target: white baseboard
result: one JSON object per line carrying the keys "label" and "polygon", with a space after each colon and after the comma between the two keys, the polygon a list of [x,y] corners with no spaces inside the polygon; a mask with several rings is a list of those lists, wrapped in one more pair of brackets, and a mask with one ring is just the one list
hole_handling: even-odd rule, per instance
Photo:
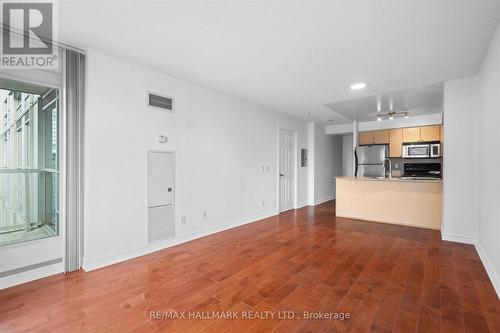
{"label": "white baseboard", "polygon": [[500,299],[500,276],[491,262],[491,261],[482,247],[478,240],[472,237],[458,235],[441,232],[442,240],[455,242],[474,245],[476,250],[496,292],[498,298]]}
{"label": "white baseboard", "polygon": [[82,268],[86,271],[90,271],[128,260],[171,247],[219,232],[237,227],[246,224],[254,222],[277,215],[279,213],[275,211],[253,217],[237,220],[230,223],[211,228],[206,229],[186,235],[182,235],[168,240],[154,242],[143,247],[138,248],[113,256],[89,261],[84,258]]}
{"label": "white baseboard", "polygon": [[486,253],[479,242],[476,242],[475,247],[478,254],[488,275],[495,290],[498,298],[500,299],[500,276],[493,265]]}
{"label": "white baseboard", "polygon": [[381,223],[388,224],[418,228],[434,230],[439,230],[439,227],[427,226],[411,223],[394,222],[394,221],[378,219],[374,219],[372,218],[368,219],[364,217],[340,214],[336,213],[336,217],[347,218],[347,219],[358,220],[374,223]]}
{"label": "white baseboard", "polygon": [[331,195],[317,200],[316,199],[314,204],[315,206],[332,200],[335,199],[335,195]]}
{"label": "white baseboard", "polygon": [[0,278],[0,290],[24,283],[36,280],[47,277],[51,275],[62,273],[64,272],[64,267],[63,263],[58,263],[42,267],[41,267],[24,272],[9,276]]}
{"label": "white baseboard", "polygon": [[309,205],[308,202],[301,202],[303,203],[298,203],[296,209],[299,209]]}
{"label": "white baseboard", "polygon": [[442,240],[447,241],[456,242],[466,244],[476,245],[476,239],[472,237],[465,236],[446,233],[445,233],[441,231],[441,236]]}

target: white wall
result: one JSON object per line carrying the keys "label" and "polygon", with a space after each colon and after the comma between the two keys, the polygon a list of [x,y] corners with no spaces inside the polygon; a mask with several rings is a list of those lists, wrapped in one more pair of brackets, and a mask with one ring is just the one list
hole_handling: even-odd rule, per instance
{"label": "white wall", "polygon": [[311,121],[308,124],[308,143],[309,147],[308,156],[308,205],[315,206],[315,180],[314,182],[315,176],[315,126],[316,128],[315,122]]}
{"label": "white wall", "polygon": [[444,145],[443,149],[444,157],[443,164],[444,192],[442,235],[444,239],[474,244],[477,236],[478,218],[478,193],[477,189],[478,165],[475,153],[477,149],[477,115],[478,109],[477,102],[477,81],[476,77],[446,82],[444,86]]}
{"label": "white wall", "polygon": [[500,28],[499,25],[493,38],[487,55],[478,74],[479,94],[479,118],[478,127],[479,139],[477,153],[479,164],[478,176],[479,182],[479,224],[477,249],[500,298],[500,211],[499,207],[500,199],[500,180],[499,176],[500,154],[498,147],[500,140],[500,132],[497,127],[500,122]]}
{"label": "white wall", "polygon": [[353,122],[350,123],[334,125],[330,125],[325,127],[325,131],[327,134],[338,135],[353,133]]}
{"label": "white wall", "polygon": [[318,204],[335,198],[335,177],[342,175],[342,136],[327,135],[325,132],[324,126],[316,123],[314,130],[314,204]]}
{"label": "white wall", "polygon": [[[148,247],[146,231],[146,154],[150,148],[176,151],[176,235],[179,242],[277,213],[277,160],[279,126],[296,131],[298,135],[297,155],[301,148],[308,148],[307,123],[229,96],[90,49],[87,55],[86,81],[85,152],[85,194],[84,269],[91,269],[156,250],[176,242],[160,242]],[[147,90],[175,97],[175,113],[146,109],[146,94]],[[308,191],[307,168],[298,167],[298,205],[306,204]],[[159,133],[168,135],[168,144],[154,143]],[[187,216],[187,224],[180,224],[181,216]],[[201,218],[206,209],[208,218]],[[271,170],[265,171],[267,165]]]}
{"label": "white wall", "polygon": [[342,135],[342,146],[343,166],[343,170],[342,175],[345,176],[353,176],[354,166],[353,168],[354,163],[353,148],[353,134],[344,134],[346,135]]}
{"label": "white wall", "polygon": [[443,117],[443,113],[432,113],[434,114],[429,114],[404,118],[399,118],[391,120],[377,121],[377,120],[358,123],[358,131],[365,131],[387,129],[395,128],[410,127],[425,126],[429,125],[442,124]]}
{"label": "white wall", "polygon": [[[406,118],[400,118],[392,120],[376,121],[377,120],[372,121],[358,122],[358,131],[365,131],[387,129],[395,128],[408,127],[424,126],[437,124],[441,124],[443,116],[442,113],[436,113],[430,114],[417,116]],[[326,127],[326,134],[344,134],[353,132],[353,123],[347,124],[331,125]]]}
{"label": "white wall", "polygon": [[500,141],[498,126],[500,122],[500,113],[498,109],[500,102],[500,28],[497,28],[486,57],[476,77],[446,82],[444,92],[444,138],[444,221],[442,231],[443,239],[468,243],[474,243],[496,291],[500,298],[500,212],[499,208],[500,198],[500,180],[498,176],[500,161],[500,152],[496,146]]}

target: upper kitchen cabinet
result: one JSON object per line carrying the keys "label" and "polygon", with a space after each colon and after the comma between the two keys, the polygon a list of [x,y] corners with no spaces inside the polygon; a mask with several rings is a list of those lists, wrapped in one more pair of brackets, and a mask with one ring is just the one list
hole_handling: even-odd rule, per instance
{"label": "upper kitchen cabinet", "polygon": [[359,132],[359,144],[361,145],[378,144],[389,144],[390,140],[389,130],[379,130],[377,131],[369,131]]}
{"label": "upper kitchen cabinet", "polygon": [[420,133],[421,141],[427,142],[428,141],[440,141],[441,137],[440,132],[440,125],[436,125],[432,126],[428,126],[422,127],[420,129]]}
{"label": "upper kitchen cabinet", "polygon": [[434,125],[432,126],[415,127],[407,128],[403,128],[403,142],[418,142],[441,141],[441,125]]}
{"label": "upper kitchen cabinet", "polygon": [[431,126],[405,128],[398,128],[387,130],[365,131],[359,133],[359,145],[382,144],[389,144],[389,157],[402,157],[402,147],[403,143],[418,142],[443,141],[444,138],[442,125],[433,125]]}
{"label": "upper kitchen cabinet", "polygon": [[398,128],[394,129],[391,129],[390,132],[389,158],[390,157],[401,157],[402,155],[403,130],[404,129]]}
{"label": "upper kitchen cabinet", "polygon": [[365,132],[359,132],[359,143],[360,145],[373,144],[374,142],[374,132],[372,131],[369,131]]}
{"label": "upper kitchen cabinet", "polygon": [[373,143],[376,144],[389,144],[390,140],[390,134],[389,130],[379,130],[373,132]]}
{"label": "upper kitchen cabinet", "polygon": [[420,141],[421,133],[420,127],[412,127],[410,128],[403,128],[402,130],[402,134],[403,142],[418,142]]}

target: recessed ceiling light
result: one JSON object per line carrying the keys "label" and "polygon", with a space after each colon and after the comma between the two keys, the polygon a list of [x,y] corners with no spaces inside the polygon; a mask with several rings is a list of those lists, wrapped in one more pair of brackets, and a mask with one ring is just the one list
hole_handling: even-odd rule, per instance
{"label": "recessed ceiling light", "polygon": [[381,116],[377,117],[377,121],[381,121],[383,119],[380,117]]}
{"label": "recessed ceiling light", "polygon": [[368,85],[367,84],[366,82],[361,82],[357,83],[350,85],[350,89],[353,90],[359,90],[364,88]]}

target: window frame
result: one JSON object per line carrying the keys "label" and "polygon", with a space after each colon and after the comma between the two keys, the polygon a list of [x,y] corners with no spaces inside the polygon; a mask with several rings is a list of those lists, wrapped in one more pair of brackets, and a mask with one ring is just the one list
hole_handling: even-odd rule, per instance
{"label": "window frame", "polygon": [[[35,246],[38,244],[53,243],[57,243],[61,244],[62,250],[61,256],[64,256],[64,247],[66,224],[66,173],[64,160],[66,160],[66,112],[65,105],[66,103],[64,77],[65,73],[63,69],[61,72],[46,70],[0,70],[0,77],[4,78],[43,86],[59,90],[58,130],[59,144],[59,151],[58,162],[59,168],[58,205],[59,209],[58,218],[58,231],[56,235],[37,239],[22,241],[22,242],[0,245],[0,252],[20,247]],[[34,128],[33,135],[38,134]],[[14,135],[9,131],[8,135]],[[10,154],[7,150],[4,154]],[[38,114],[34,111],[33,116]],[[64,68],[64,62],[61,66]]]}

